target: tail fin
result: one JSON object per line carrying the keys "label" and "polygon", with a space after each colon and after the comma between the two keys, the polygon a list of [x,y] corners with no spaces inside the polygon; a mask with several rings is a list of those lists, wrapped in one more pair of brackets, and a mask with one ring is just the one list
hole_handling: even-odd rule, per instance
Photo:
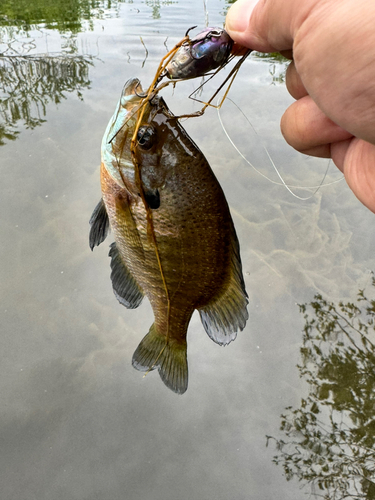
{"label": "tail fin", "polygon": [[158,368],[159,374],[162,380],[167,387],[176,393],[182,394],[187,390],[188,382],[187,347],[186,342],[180,343],[173,339],[167,340],[165,336],[158,333],[154,323],[150,329],[149,333],[145,336],[137,348],[133,355],[132,364],[137,370],[146,372]]}

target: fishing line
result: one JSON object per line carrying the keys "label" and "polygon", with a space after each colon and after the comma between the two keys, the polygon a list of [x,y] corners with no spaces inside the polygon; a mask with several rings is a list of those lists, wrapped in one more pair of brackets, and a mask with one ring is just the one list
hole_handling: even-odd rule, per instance
{"label": "fishing line", "polygon": [[[314,197],[321,187],[325,187],[342,181],[345,177],[343,176],[336,180],[328,182],[324,184],[324,181],[328,173],[331,162],[329,159],[326,170],[319,185],[313,186],[303,186],[287,185],[272,159],[266,147],[262,145],[262,146],[268,157],[277,175],[281,181],[281,183],[273,180],[256,168],[245,156],[234,143],[224,125],[220,112],[220,107],[217,107],[218,117],[223,130],[229,141],[240,156],[260,175],[272,183],[277,185],[284,186],[292,196],[300,200],[305,201]],[[316,190],[309,196],[305,197],[301,197],[294,193],[291,188],[298,189],[303,189],[307,190],[312,189]],[[257,137],[259,137],[255,129],[248,118],[239,106],[231,99],[228,97],[226,98],[239,110],[254,132]]]}

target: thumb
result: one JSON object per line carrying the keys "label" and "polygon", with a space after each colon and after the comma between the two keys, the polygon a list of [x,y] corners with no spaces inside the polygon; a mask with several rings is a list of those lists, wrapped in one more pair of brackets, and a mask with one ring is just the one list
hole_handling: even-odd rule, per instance
{"label": "thumb", "polygon": [[272,52],[292,49],[295,35],[297,31],[316,3],[316,0],[258,0],[237,0],[231,7],[227,13],[225,29],[234,41],[243,46],[262,52]]}

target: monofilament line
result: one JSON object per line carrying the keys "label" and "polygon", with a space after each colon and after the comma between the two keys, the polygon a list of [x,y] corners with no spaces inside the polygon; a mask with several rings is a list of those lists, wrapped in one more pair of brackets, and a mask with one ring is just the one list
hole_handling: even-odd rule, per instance
{"label": "monofilament line", "polygon": [[[325,187],[334,184],[343,180],[345,176],[343,176],[336,180],[323,184],[328,172],[331,160],[328,161],[326,170],[319,185],[313,186],[301,186],[287,185],[272,159],[266,147],[262,145],[275,171],[281,182],[277,182],[271,179],[256,168],[245,156],[238,148],[229,135],[223,123],[220,112],[219,106],[217,109],[219,121],[226,136],[231,144],[241,157],[260,175],[273,184],[284,186],[292,196],[300,200],[305,201],[314,197],[321,187]],[[302,197],[293,192],[291,188],[308,190],[315,189],[315,191],[310,196]],[[238,109],[250,126],[257,137],[259,137],[255,129],[245,114],[237,104],[231,99],[228,97],[226,98]]]}

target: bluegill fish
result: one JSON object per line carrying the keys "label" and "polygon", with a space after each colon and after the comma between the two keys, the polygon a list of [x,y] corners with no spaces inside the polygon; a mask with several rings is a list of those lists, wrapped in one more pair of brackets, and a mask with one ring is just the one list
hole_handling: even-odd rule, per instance
{"label": "bluegill fish", "polygon": [[186,338],[189,321],[195,309],[199,311],[203,326],[210,338],[220,345],[225,345],[235,339],[238,330],[244,329],[248,317],[247,308],[248,301],[243,279],[238,240],[224,194],[207,161],[160,96],[156,96],[145,104],[142,122],[137,134],[136,159],[138,173],[130,150],[132,137],[135,130],[142,91],[139,80],[131,79],[126,83],[116,110],[104,134],[102,145],[101,180],[102,198],[91,216],[90,249],[104,241],[110,227],[113,232],[115,242],[110,247],[112,286],[117,299],[128,308],[137,308],[146,294],[154,313],[154,322],[134,353],[132,363],[139,371],[148,371],[157,368],[164,383],[176,393],[185,393],[188,383],[187,345]]}

